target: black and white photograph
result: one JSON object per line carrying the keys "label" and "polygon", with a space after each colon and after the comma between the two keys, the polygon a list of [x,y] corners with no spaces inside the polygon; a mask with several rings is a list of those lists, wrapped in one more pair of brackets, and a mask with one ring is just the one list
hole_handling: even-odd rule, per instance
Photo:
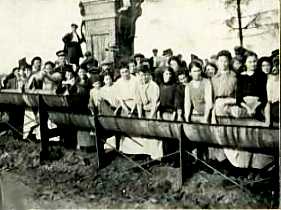
{"label": "black and white photograph", "polygon": [[274,0],[0,0],[0,58],[0,210],[9,209],[21,210],[30,209],[281,209],[280,128],[280,76],[279,72],[280,46],[280,0]]}

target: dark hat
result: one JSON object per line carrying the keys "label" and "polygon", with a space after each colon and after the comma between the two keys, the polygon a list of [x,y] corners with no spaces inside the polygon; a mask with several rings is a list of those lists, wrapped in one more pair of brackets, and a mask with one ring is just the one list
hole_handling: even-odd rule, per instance
{"label": "dark hat", "polygon": [[150,69],[149,64],[145,64],[147,63],[143,64],[142,64],[139,69],[139,72],[147,73],[151,73]]}
{"label": "dark hat", "polygon": [[86,57],[91,56],[93,54],[89,51],[86,51],[85,54]]}
{"label": "dark hat", "polygon": [[163,56],[168,55],[168,54],[173,55],[173,52],[171,48],[167,49],[163,51]]}
{"label": "dark hat", "polygon": [[244,49],[246,48],[240,46],[236,46],[235,48],[234,46],[235,55],[244,55],[247,50],[248,49]]}
{"label": "dark hat", "polygon": [[202,66],[204,64],[203,60],[198,57],[197,55],[193,54],[191,54],[191,62],[195,61],[196,62],[200,63]]}
{"label": "dark hat", "polygon": [[23,58],[18,61],[19,65],[19,67],[22,66],[26,67],[27,66],[26,57]]}
{"label": "dark hat", "polygon": [[78,25],[74,23],[72,23],[71,26],[72,27],[78,28]]}
{"label": "dark hat", "polygon": [[66,55],[64,50],[60,50],[56,52],[56,55],[59,56],[65,56]]}
{"label": "dark hat", "polygon": [[237,55],[233,57],[233,60],[238,60],[238,61],[243,63],[244,61],[243,56],[241,55]]}
{"label": "dark hat", "polygon": [[266,61],[271,64],[272,63],[272,59],[269,57],[264,56],[264,57],[259,58],[258,62],[260,65],[265,61]]}
{"label": "dark hat", "polygon": [[72,67],[73,66],[68,65],[64,67],[66,68],[62,69],[66,72],[68,72],[75,73]]}
{"label": "dark hat", "polygon": [[270,56],[272,59],[277,56],[279,56],[279,49],[277,49],[271,52],[271,56]]}
{"label": "dark hat", "polygon": [[92,84],[96,82],[101,81],[100,78],[100,76],[96,74],[93,74],[92,76],[91,74],[90,81]]}
{"label": "dark hat", "polygon": [[91,66],[88,70],[89,73],[95,73],[99,72],[99,67],[93,66]]}
{"label": "dark hat", "polygon": [[134,58],[140,57],[140,58],[144,59],[145,57],[143,54],[139,53],[138,53],[134,55]]}

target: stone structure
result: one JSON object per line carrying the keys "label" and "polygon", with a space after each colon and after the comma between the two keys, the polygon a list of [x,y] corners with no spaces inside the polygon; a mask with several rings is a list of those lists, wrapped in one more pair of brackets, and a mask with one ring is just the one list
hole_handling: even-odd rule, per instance
{"label": "stone structure", "polygon": [[128,7],[128,0],[125,7],[122,0],[82,0],[79,5],[81,14],[83,18],[82,26],[85,27],[85,35],[87,50],[91,50],[99,62],[106,60],[114,61],[115,62],[130,57],[134,52],[135,23],[137,19],[141,14],[141,4],[144,0],[131,0]]}

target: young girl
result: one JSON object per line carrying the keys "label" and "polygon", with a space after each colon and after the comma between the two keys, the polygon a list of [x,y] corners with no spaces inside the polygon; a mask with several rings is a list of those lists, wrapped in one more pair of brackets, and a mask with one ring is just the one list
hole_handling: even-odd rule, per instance
{"label": "young girl", "polygon": [[101,91],[101,84],[100,77],[97,75],[93,75],[90,79],[90,81],[92,85],[92,89],[90,91],[89,106],[90,110],[94,113],[98,113],[98,109],[101,99],[100,95]]}

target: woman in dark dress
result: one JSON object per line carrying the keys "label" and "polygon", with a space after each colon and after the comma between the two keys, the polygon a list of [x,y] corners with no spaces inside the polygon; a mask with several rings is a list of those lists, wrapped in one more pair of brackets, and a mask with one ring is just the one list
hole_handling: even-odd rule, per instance
{"label": "woman in dark dress", "polygon": [[263,120],[262,111],[265,106],[267,101],[266,84],[266,79],[264,74],[257,70],[257,56],[254,52],[249,52],[246,57],[246,71],[242,72],[238,79],[237,92],[237,102],[243,109],[243,115],[249,117],[253,117],[259,120]]}
{"label": "woman in dark dress", "polygon": [[178,94],[175,94],[177,90],[177,87],[175,73],[172,68],[168,67],[164,70],[163,74],[162,83],[160,86],[160,104],[158,110],[158,118],[161,119],[174,121],[176,118],[177,108],[179,108],[177,105],[178,98],[177,97]]}
{"label": "woman in dark dress", "polygon": [[[160,88],[160,104],[159,106],[157,115],[158,119],[160,119],[174,121],[176,120],[178,109],[181,109],[179,101],[180,101],[178,97],[181,94],[177,94],[178,88],[176,81],[175,73],[172,68],[168,67],[163,71],[162,85],[161,83]],[[175,152],[178,151],[178,143],[173,141],[163,141],[163,151],[164,155],[167,155]],[[175,156],[171,156],[165,161],[170,161],[174,163],[175,159],[172,158]]]}

